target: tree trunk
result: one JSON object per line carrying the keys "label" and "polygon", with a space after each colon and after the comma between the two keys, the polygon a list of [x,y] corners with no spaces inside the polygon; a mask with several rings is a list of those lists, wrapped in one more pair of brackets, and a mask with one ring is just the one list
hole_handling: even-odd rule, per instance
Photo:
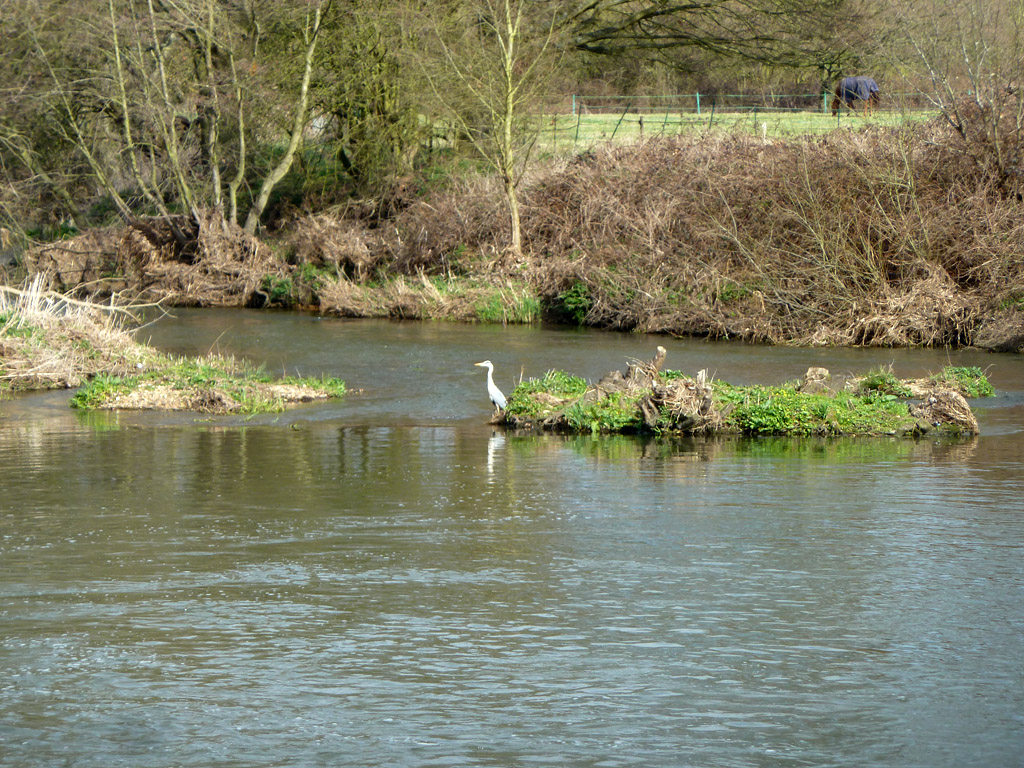
{"label": "tree trunk", "polygon": [[248,213],[244,227],[247,233],[254,234],[274,188],[285,177],[291,166],[295,155],[301,143],[306,123],[308,108],[308,95],[315,50],[320,29],[322,16],[330,6],[332,0],[328,0],[316,7],[311,31],[307,38],[307,45],[302,83],[288,147],[280,161],[263,181],[256,199]]}

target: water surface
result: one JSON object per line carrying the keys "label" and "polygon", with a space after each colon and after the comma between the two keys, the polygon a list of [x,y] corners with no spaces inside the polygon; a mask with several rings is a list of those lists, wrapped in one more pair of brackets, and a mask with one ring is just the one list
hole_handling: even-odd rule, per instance
{"label": "water surface", "polygon": [[[1024,750],[1024,441],[1024,365],[1018,357],[928,350],[793,350],[565,330],[326,320],[304,315],[187,311],[146,330],[155,345],[187,354],[218,348],[290,373],[339,375],[363,394],[254,419],[139,413],[82,415],[67,408],[67,393],[33,394],[0,405],[0,764],[15,766],[911,766],[1018,765]],[[669,365],[740,383],[798,378],[810,364],[856,372],[890,362],[900,376],[928,373],[949,362],[987,367],[1000,396],[977,408],[983,434],[974,440],[643,440],[625,437],[513,436],[491,429],[481,358],[494,360],[499,386],[558,366],[594,377],[651,353],[658,342],[669,348]]]}

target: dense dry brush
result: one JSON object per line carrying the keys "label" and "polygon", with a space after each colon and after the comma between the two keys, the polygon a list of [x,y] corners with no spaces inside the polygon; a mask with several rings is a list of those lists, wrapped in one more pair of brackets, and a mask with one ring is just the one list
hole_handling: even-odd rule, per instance
{"label": "dense dry brush", "polygon": [[[131,287],[177,304],[260,304],[266,279],[314,283],[295,304],[317,304],[326,314],[533,320],[535,312],[493,311],[493,301],[529,303],[522,290],[529,290],[551,316],[601,327],[810,345],[974,345],[1015,352],[1024,348],[1024,205],[1020,187],[1006,162],[985,162],[985,153],[997,151],[973,134],[938,120],[901,128],[873,128],[781,141],[721,132],[597,148],[570,160],[555,159],[534,171],[522,193],[525,258],[511,257],[501,191],[493,179],[467,175],[380,218],[353,207],[297,219],[265,246],[207,223],[196,228],[197,245],[184,250],[165,232],[149,238],[144,224],[133,225],[117,245],[62,243],[52,249],[68,256],[57,287],[94,277],[107,256]],[[1020,157],[1019,134],[1007,134],[997,143],[1001,159]],[[52,270],[45,250],[34,256],[37,271]]]}

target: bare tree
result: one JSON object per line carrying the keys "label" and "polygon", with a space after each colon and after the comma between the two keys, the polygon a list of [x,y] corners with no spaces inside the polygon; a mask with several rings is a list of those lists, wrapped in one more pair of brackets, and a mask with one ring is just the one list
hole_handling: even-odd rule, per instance
{"label": "bare tree", "polygon": [[890,54],[911,86],[919,88],[923,96],[929,99],[961,140],[961,150],[988,172],[992,172],[1006,190],[1024,189],[1024,6],[1017,0],[969,0],[951,6],[938,0],[891,1],[890,9],[901,33],[894,41]]}
{"label": "bare tree", "polygon": [[845,12],[846,0],[578,0],[567,5],[562,23],[572,28],[574,46],[590,53],[642,56],[679,64],[687,61],[678,54],[694,49],[771,64],[803,64],[812,50],[820,50],[819,29],[829,29]]}
{"label": "bare tree", "polygon": [[429,80],[435,97],[452,120],[501,179],[510,221],[510,253],[518,260],[522,255],[522,233],[518,194],[518,188],[528,165],[540,126],[536,108],[538,99],[561,54],[556,43],[558,28],[557,3],[538,3],[525,0],[481,0],[460,7],[443,21],[434,23],[435,38],[441,50],[440,67],[430,72]]}
{"label": "bare tree", "polygon": [[281,158],[264,178],[253,204],[248,213],[244,227],[247,232],[253,233],[258,225],[260,217],[265,209],[272,191],[287,173],[302,142],[308,119],[309,89],[314,63],[316,49],[325,15],[330,11],[332,0],[315,0],[307,11],[306,18],[302,31],[304,54],[301,81],[293,111],[293,119],[289,133],[289,142]]}

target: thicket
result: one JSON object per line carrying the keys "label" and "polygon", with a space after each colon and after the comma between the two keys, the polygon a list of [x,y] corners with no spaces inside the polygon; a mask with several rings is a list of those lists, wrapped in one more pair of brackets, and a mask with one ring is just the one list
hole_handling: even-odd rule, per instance
{"label": "thicket", "polygon": [[[499,198],[482,184],[443,193],[409,207],[391,222],[395,236],[365,250],[358,270],[344,268],[350,283],[360,273],[382,278],[423,274],[439,277],[491,274],[496,280],[523,279],[534,289],[550,315],[600,327],[731,337],[774,343],[881,345],[982,345],[1016,350],[1024,340],[1024,210],[1021,179],[987,162],[985,150],[939,121],[900,129],[869,129],[798,140],[770,141],[735,134],[646,141],[636,145],[600,148],[538,174],[523,195],[524,241],[531,256],[520,263],[503,258]],[[1019,151],[1020,135],[1005,136],[1000,151]]]}

